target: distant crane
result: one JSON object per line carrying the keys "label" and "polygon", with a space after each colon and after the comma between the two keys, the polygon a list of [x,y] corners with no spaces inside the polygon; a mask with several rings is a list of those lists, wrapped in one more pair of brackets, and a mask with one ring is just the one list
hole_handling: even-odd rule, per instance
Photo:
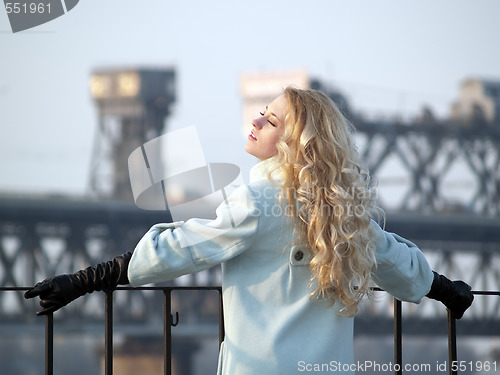
{"label": "distant crane", "polygon": [[176,97],[175,84],[175,73],[174,69],[139,68],[135,69],[104,69],[96,70],[92,75],[90,84],[92,96],[97,106],[99,120],[94,142],[91,162],[89,188],[91,195],[101,198],[111,198],[115,200],[133,201],[129,177],[127,160],[132,151],[147,141],[159,136],[163,132],[165,119],[169,114]]}

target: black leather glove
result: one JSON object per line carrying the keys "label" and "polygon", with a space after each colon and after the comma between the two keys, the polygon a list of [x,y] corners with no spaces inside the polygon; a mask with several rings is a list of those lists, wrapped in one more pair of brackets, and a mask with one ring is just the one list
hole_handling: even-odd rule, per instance
{"label": "black leather glove", "polygon": [[91,267],[89,267],[74,274],[66,274],[46,279],[38,283],[24,294],[27,299],[40,296],[40,305],[43,309],[37,312],[37,315],[45,315],[53,312],[66,305],[72,301],[85,294],[103,290],[113,290],[118,285],[125,285],[129,283],[127,272],[132,253],[128,252],[107,262]]}
{"label": "black leather glove", "polygon": [[434,279],[430,291],[427,295],[428,298],[434,299],[442,302],[450,311],[456,319],[460,319],[473,302],[474,296],[471,291],[471,287],[463,281],[452,281],[441,275],[433,271],[434,275]]}

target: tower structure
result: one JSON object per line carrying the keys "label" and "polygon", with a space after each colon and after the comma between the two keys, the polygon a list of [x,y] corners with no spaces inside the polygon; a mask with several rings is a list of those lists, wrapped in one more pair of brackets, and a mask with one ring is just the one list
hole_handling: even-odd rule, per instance
{"label": "tower structure", "polygon": [[132,151],[146,142],[162,134],[166,117],[170,114],[171,107],[175,100],[175,71],[170,68],[138,68],[112,69],[98,69],[92,73],[90,84],[91,94],[96,104],[98,112],[98,126],[95,135],[90,172],[89,190],[91,195],[100,198],[109,198],[125,201],[133,201],[128,169],[128,158]]}
{"label": "tower structure", "polygon": [[450,116],[453,120],[461,121],[465,125],[483,125],[488,124],[497,127],[500,122],[500,80],[490,80],[475,78],[468,78],[462,81],[460,89],[460,95],[457,101],[452,104]]}

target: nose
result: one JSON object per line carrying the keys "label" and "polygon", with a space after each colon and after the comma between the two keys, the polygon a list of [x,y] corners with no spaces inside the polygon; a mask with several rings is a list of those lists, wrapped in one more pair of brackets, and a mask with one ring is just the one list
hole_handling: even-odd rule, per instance
{"label": "nose", "polygon": [[251,121],[252,125],[252,126],[258,129],[262,128],[265,122],[265,119],[261,116],[262,117],[258,117]]}

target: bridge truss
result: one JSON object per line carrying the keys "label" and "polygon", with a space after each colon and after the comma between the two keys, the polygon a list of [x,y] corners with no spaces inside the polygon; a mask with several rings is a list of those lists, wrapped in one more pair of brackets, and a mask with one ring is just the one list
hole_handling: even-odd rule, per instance
{"label": "bridge truss", "polygon": [[354,124],[358,131],[359,140],[362,144],[360,154],[362,161],[383,187],[383,172],[392,178],[392,182],[400,185],[405,191],[400,203],[392,209],[401,212],[413,211],[424,213],[441,213],[453,210],[493,217],[500,215],[500,125],[472,124],[467,127],[457,123],[441,122],[428,122],[412,124],[406,124],[395,122],[370,122],[360,121]]}

